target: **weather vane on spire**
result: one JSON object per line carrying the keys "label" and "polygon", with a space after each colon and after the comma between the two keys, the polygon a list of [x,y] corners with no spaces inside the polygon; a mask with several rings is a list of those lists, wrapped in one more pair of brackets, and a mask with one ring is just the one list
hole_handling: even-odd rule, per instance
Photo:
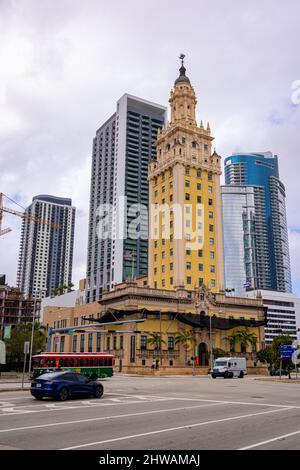
{"label": "weather vane on spire", "polygon": [[184,64],[184,62],[185,54],[181,53],[179,57],[182,63],[182,67]]}

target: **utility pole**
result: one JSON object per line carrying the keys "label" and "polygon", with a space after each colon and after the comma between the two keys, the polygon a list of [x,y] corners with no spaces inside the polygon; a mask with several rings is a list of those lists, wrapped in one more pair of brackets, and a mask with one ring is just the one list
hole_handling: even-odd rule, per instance
{"label": "utility pole", "polygon": [[36,313],[36,296],[35,294],[34,303],[33,313],[32,324],[31,334],[30,349],[29,361],[28,374],[30,378],[31,368],[32,356],[33,348],[34,330],[35,321]]}
{"label": "utility pole", "polygon": [[[38,301],[39,303],[39,307],[41,301],[40,296],[37,300],[37,294],[35,294],[34,299],[34,303],[33,314],[32,323],[31,336],[30,347],[29,364],[28,373],[29,377],[30,377],[32,362],[33,345],[34,335],[34,329],[36,317],[37,303]],[[38,291],[38,295],[39,297],[41,293],[41,291]]]}
{"label": "utility pole", "polygon": [[212,371],[213,367],[213,350],[212,333],[212,318],[210,314],[210,366]]}
{"label": "utility pole", "polygon": [[162,365],[161,348],[161,339],[162,341],[161,334],[161,309],[159,312],[159,353],[160,361],[160,365]]}

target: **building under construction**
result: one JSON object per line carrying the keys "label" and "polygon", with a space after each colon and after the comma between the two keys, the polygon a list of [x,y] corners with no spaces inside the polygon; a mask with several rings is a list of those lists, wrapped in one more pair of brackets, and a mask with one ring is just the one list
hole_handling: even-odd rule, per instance
{"label": "building under construction", "polygon": [[34,299],[25,299],[23,294],[19,288],[13,287],[8,286],[5,282],[5,275],[0,275],[0,323],[1,333],[0,337],[3,338],[3,330],[5,326],[15,326],[19,324],[26,323],[31,323],[33,318],[34,312]]}

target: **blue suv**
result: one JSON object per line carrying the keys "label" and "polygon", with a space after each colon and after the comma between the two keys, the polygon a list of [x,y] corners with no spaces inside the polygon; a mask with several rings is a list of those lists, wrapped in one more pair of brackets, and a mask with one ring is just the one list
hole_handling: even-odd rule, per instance
{"label": "blue suv", "polygon": [[90,397],[101,398],[103,394],[103,385],[96,380],[92,380],[80,374],[74,372],[58,371],[60,372],[46,373],[34,379],[31,384],[30,392],[37,400],[41,400],[44,397],[51,397],[64,401],[69,398],[84,397]]}

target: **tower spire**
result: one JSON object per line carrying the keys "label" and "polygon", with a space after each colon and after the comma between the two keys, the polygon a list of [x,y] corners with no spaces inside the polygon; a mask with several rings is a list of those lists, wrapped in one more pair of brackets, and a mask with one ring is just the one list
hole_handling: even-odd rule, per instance
{"label": "tower spire", "polygon": [[184,65],[185,54],[181,53],[179,57],[179,58],[181,61],[181,66],[179,70],[180,76],[176,79],[175,84],[179,82],[185,82],[190,83],[190,81],[188,77],[186,75],[186,69]]}

